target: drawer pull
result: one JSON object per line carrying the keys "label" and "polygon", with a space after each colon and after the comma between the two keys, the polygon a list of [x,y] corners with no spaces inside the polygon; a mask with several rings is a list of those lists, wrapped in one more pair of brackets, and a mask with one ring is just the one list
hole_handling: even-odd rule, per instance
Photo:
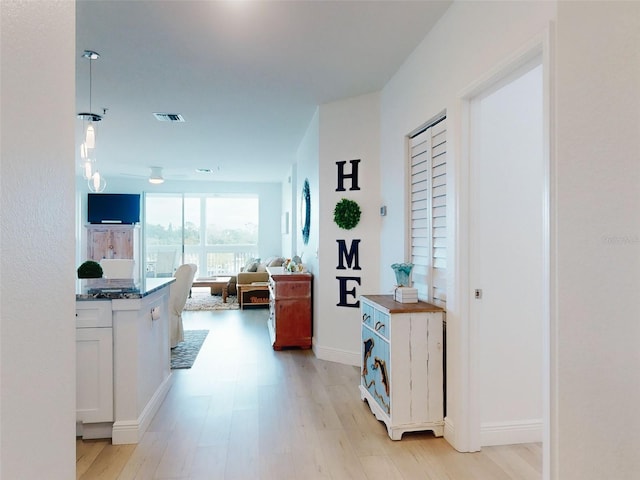
{"label": "drawer pull", "polygon": [[376,322],[375,327],[374,326],[375,331],[379,331],[385,328],[387,326],[384,323],[380,322]]}
{"label": "drawer pull", "polygon": [[362,316],[362,320],[363,322],[367,322],[371,317],[369,314],[365,313]]}

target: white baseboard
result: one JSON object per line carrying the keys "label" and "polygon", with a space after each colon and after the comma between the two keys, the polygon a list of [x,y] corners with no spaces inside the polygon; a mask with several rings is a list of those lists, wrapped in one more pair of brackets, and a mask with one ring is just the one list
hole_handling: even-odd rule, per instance
{"label": "white baseboard", "polygon": [[542,419],[525,420],[510,422],[499,422],[483,423],[481,426],[481,446],[506,445],[513,444],[542,442],[543,436],[543,426]]}
{"label": "white baseboard", "polygon": [[112,422],[96,423],[84,424],[80,422],[76,422],[76,436],[81,437],[86,440],[93,439],[97,439],[110,438],[112,434]]}
{"label": "white baseboard", "polygon": [[444,437],[447,441],[447,442],[453,446],[455,442],[455,431],[453,423],[449,418],[450,417],[445,417],[444,420]]}
{"label": "white baseboard", "polygon": [[116,445],[121,444],[137,444],[140,440],[146,431],[165,398],[172,384],[172,374],[171,372],[162,384],[158,388],[139,416],[136,420],[126,420],[114,422],[112,432],[112,444]]}
{"label": "white baseboard", "polygon": [[327,347],[320,346],[316,343],[314,337],[312,347],[313,351],[316,357],[322,360],[330,361],[342,364],[360,367],[360,352],[353,352]]}

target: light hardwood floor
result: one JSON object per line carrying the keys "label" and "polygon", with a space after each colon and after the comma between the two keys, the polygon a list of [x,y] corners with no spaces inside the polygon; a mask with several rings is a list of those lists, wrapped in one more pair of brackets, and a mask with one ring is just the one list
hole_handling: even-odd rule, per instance
{"label": "light hardwood floor", "polygon": [[209,334],[192,369],[174,371],[174,384],[140,444],[115,446],[104,440],[77,441],[77,479],[90,479],[216,479],[311,480],[317,479],[418,480],[539,480],[541,476],[541,445],[535,444],[484,448],[478,453],[457,453],[446,441],[427,432],[406,434],[401,441],[390,441],[383,424],[377,421],[358,394],[359,372],[357,368],[316,359],[310,351],[292,350],[276,352],[270,348],[266,324],[267,309],[184,313],[185,329],[209,329]]}

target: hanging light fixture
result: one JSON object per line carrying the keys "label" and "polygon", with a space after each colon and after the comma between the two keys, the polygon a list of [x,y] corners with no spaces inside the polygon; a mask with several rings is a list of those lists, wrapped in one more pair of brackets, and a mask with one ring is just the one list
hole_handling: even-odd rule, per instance
{"label": "hanging light fixture", "polygon": [[88,180],[89,189],[93,192],[102,192],[106,186],[106,182],[96,169],[96,132],[94,124],[101,121],[104,116],[92,112],[92,62],[101,56],[96,52],[91,50],[85,50],[81,56],[89,60],[89,111],[80,113],[76,116],[85,124],[83,141],[80,147],[80,155],[83,177]]}
{"label": "hanging light fixture", "polygon": [[161,184],[165,181],[162,175],[162,168],[160,167],[150,167],[151,171],[151,173],[149,179],[148,178],[149,183],[156,184]]}
{"label": "hanging light fixture", "polygon": [[104,191],[106,187],[106,181],[102,175],[96,170],[88,180],[88,186],[90,191],[96,193],[100,193]]}

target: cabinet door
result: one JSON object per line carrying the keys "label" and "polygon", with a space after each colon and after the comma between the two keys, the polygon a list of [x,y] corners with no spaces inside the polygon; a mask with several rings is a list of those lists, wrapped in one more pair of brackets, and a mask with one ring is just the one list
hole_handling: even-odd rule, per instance
{"label": "cabinet door", "polygon": [[362,383],[383,410],[389,415],[391,411],[391,385],[389,355],[389,345],[387,341],[367,327],[363,325],[362,332]]}
{"label": "cabinet door", "polygon": [[132,228],[98,226],[96,227],[89,227],[87,231],[87,242],[88,258],[95,261],[99,261],[104,258],[109,259],[129,259],[133,258],[133,246],[134,242],[133,237],[134,233]]}
{"label": "cabinet door", "polygon": [[113,409],[113,363],[112,328],[76,328],[76,353],[77,385],[76,420],[85,423],[109,422],[114,420]]}
{"label": "cabinet door", "polygon": [[113,258],[110,253],[111,251],[110,247],[111,243],[109,230],[106,228],[92,228],[88,230],[87,246],[88,250],[88,258],[98,262],[104,258]]}
{"label": "cabinet door", "polygon": [[110,247],[112,256],[109,258],[120,259],[129,259],[133,258],[133,231],[130,229],[112,229],[111,234],[111,242]]}

